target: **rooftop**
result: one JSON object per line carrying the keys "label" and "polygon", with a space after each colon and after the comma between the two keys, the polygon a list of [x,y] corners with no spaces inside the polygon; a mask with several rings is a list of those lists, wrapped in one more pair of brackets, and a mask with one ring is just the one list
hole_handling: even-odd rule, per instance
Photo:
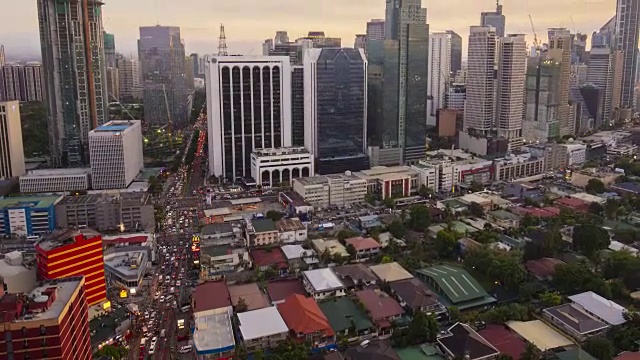
{"label": "rooftop", "polygon": [[396,349],[396,352],[400,359],[401,360],[445,360],[440,351],[434,346],[428,344],[424,344],[420,346],[416,346],[400,349]]}
{"label": "rooftop", "polygon": [[557,265],[564,264],[564,262],[558,259],[554,258],[542,258],[535,260],[529,260],[525,263],[525,267],[535,276],[539,278],[544,279],[552,277],[555,275],[555,269]]}
{"label": "rooftop", "polygon": [[313,298],[308,298],[302,295],[294,294],[285,299],[285,302],[277,306],[279,312],[290,330],[297,334],[308,334],[318,332],[323,332],[331,337],[335,334],[331,328],[328,320],[316,302]]}
{"label": "rooftop", "polygon": [[200,312],[228,307],[232,306],[230,295],[226,283],[222,281],[210,281],[198,285],[192,295],[192,302],[194,306],[194,312]]}
{"label": "rooftop", "polygon": [[414,276],[406,270],[399,264],[396,262],[391,263],[381,264],[371,266],[370,269],[379,279],[386,282],[390,282],[409,279]]}
{"label": "rooftop", "polygon": [[590,315],[579,306],[571,303],[569,303],[545,309],[543,311],[557,319],[568,327],[580,334],[586,334],[604,329],[609,326]]}
{"label": "rooftop", "polygon": [[508,321],[506,324],[510,329],[517,333],[520,337],[536,346],[541,351],[574,345],[574,343],[566,337],[544,323],[540,320],[535,320],[526,322],[518,321]]}
{"label": "rooftop", "polygon": [[376,249],[379,249],[381,246],[376,240],[370,237],[365,238],[363,237],[355,237],[351,238],[345,239],[345,243],[354,247],[356,251],[364,251]]}
{"label": "rooftop", "polygon": [[247,311],[265,308],[270,305],[268,298],[260,289],[256,283],[248,283],[250,284],[234,285],[228,285],[228,289],[233,306],[237,306],[241,298],[247,306]]}
{"label": "rooftop", "polygon": [[0,199],[0,209],[13,208],[32,208],[41,209],[48,208],[56,204],[64,197],[60,195],[55,195],[53,196],[25,196],[5,197]]}
{"label": "rooftop", "polygon": [[305,249],[300,245],[285,245],[281,247],[281,249],[287,259],[290,260],[304,258],[305,263],[310,264],[315,264],[319,262],[316,254],[314,250],[309,249]]}
{"label": "rooftop", "polygon": [[285,256],[279,248],[272,248],[268,249],[255,249],[250,252],[250,254],[254,262],[258,267],[269,266],[275,266],[281,269],[288,267]]}
{"label": "rooftop", "polygon": [[331,255],[339,254],[344,257],[350,256],[344,245],[341,244],[338,240],[334,239],[315,239],[311,241],[316,251],[317,249],[318,254],[322,254],[327,248]]}
{"label": "rooftop", "polygon": [[289,219],[282,219],[276,222],[276,226],[277,230],[281,232],[296,231],[306,230],[306,228],[302,222],[298,219],[296,218],[293,218]]}
{"label": "rooftop", "polygon": [[42,240],[37,243],[36,248],[39,248],[47,252],[62,247],[74,244],[79,241],[90,239],[101,235],[97,232],[87,228],[88,229],[68,230],[58,230],[48,235]]}
{"label": "rooftop", "polygon": [[333,272],[339,277],[345,286],[349,287],[353,286],[358,282],[371,283],[376,281],[377,279],[373,273],[368,267],[360,263],[355,264],[349,264],[338,266],[332,268]]}
{"label": "rooftop", "polygon": [[227,215],[231,215],[231,211],[230,209],[226,207],[221,207],[223,208],[207,209],[203,210],[204,213],[206,217],[221,216]]}
{"label": "rooftop", "polygon": [[123,121],[113,120],[92,130],[92,132],[120,132],[125,130],[139,122],[127,121]]}
{"label": "rooftop", "polygon": [[[571,349],[560,352],[555,353],[556,357],[560,360],[598,360],[592,356],[588,353],[580,348],[573,348]],[[640,355],[637,359],[635,360],[640,359]],[[615,359],[618,360],[618,358]]]}
{"label": "rooftop", "polygon": [[288,332],[288,328],[278,310],[275,306],[260,309],[237,314],[240,331],[244,340],[250,340]]}
{"label": "rooftop", "polygon": [[319,269],[309,270],[303,272],[304,277],[314,289],[315,291],[320,292],[344,288],[343,284],[330,268],[323,268]]}
{"label": "rooftop", "polygon": [[89,168],[64,168],[60,169],[51,169],[31,170],[26,174],[21,177],[29,178],[42,177],[63,176],[86,175],[90,175],[91,169]]}
{"label": "rooftop", "polygon": [[438,338],[437,341],[450,355],[454,357],[465,358],[470,360],[486,358],[499,353],[499,351],[485,339],[469,326],[461,323],[457,323],[447,330],[450,335]]}
{"label": "rooftop", "polygon": [[272,302],[279,302],[284,300],[290,296],[296,294],[303,295],[307,294],[301,282],[297,279],[292,279],[290,280],[283,280],[275,281],[267,283],[267,292]]}
{"label": "rooftop", "polygon": [[416,309],[426,307],[430,307],[439,304],[437,296],[430,290],[417,278],[412,278],[410,279],[402,280],[394,282],[389,285],[393,292],[400,298],[408,304],[412,309]]}
{"label": "rooftop", "polygon": [[448,265],[437,265],[422,269],[417,270],[418,273],[433,279],[444,294],[454,303],[460,303],[488,296],[484,288],[465,270],[461,268]]}
{"label": "rooftop", "polygon": [[400,360],[399,356],[394,350],[388,340],[381,340],[377,341],[372,341],[367,347],[359,346],[349,347],[346,351],[347,358],[351,360]]}
{"label": "rooftop", "polygon": [[505,210],[495,210],[497,211],[492,211],[488,213],[489,215],[501,220],[519,220],[520,218],[519,216]]}
{"label": "rooftop", "polygon": [[215,223],[211,224],[208,224],[203,226],[201,230],[201,235],[206,236],[213,235],[217,235],[233,233],[233,227],[231,224],[227,223]]}
{"label": "rooftop", "polygon": [[[58,319],[70,301],[81,288],[84,284],[84,280],[81,276],[49,281],[34,289],[25,297],[21,295],[13,294],[4,294],[0,299],[1,308],[0,313],[0,318],[4,322],[15,322],[36,320],[40,321],[48,319]],[[10,303],[15,303],[15,307],[6,305]],[[18,303],[23,305],[18,307]]]}
{"label": "rooftop", "polygon": [[350,298],[345,296],[346,297],[335,297],[319,304],[320,308],[328,319],[332,328],[336,332],[342,332],[349,329],[353,326],[355,327],[356,331],[360,331],[372,328],[373,325],[366,315]]}
{"label": "rooftop", "polygon": [[239,205],[254,204],[262,202],[263,201],[259,198],[257,197],[253,197],[251,198],[231,199],[230,201],[231,205],[237,206]]}
{"label": "rooftop", "polygon": [[526,346],[525,342],[503,325],[489,324],[486,328],[478,331],[478,333],[502,353],[509,355],[514,359],[519,359]]}
{"label": "rooftop", "polygon": [[277,231],[277,229],[274,221],[270,219],[266,218],[261,218],[259,219],[252,219],[251,221],[251,225],[256,233],[270,232]]}
{"label": "rooftop", "polygon": [[397,301],[385,293],[375,290],[369,289],[356,292],[356,296],[363,304],[374,321],[385,320],[391,317],[395,317],[403,315],[405,312],[403,308],[399,305]]}
{"label": "rooftop", "polygon": [[210,311],[194,312],[194,322],[193,341],[195,349],[198,355],[213,354],[229,351],[235,349],[235,342],[233,332],[232,324],[229,312],[225,311],[217,313]]}
{"label": "rooftop", "polygon": [[569,300],[581,306],[590,313],[611,325],[619,325],[626,322],[624,315],[626,309],[620,305],[597,294],[591,291],[578,294],[569,297]]}

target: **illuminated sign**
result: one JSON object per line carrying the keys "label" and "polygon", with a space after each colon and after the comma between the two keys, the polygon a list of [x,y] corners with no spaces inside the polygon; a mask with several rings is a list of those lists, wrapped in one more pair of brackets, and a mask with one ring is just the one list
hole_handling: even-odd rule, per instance
{"label": "illuminated sign", "polygon": [[127,298],[128,296],[127,291],[125,290],[121,290],[119,295],[121,299],[122,298]]}

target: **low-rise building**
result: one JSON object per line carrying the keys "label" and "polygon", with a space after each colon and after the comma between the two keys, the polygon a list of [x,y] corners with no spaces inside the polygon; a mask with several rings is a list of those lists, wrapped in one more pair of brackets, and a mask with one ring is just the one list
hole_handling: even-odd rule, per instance
{"label": "low-rise building", "polygon": [[268,297],[260,289],[257,283],[247,283],[249,284],[231,285],[227,285],[232,304],[237,311],[243,311],[238,309],[239,304],[243,301],[246,306],[246,311],[250,311],[269,307],[270,303]]}
{"label": "low-rise building", "polygon": [[367,192],[367,181],[351,174],[349,171],[344,174],[335,174],[296,179],[293,182],[293,190],[303,198],[309,204],[317,208],[325,208],[331,206],[346,206],[354,204],[363,203]]}
{"label": "low-rise building", "polygon": [[6,235],[29,236],[40,235],[54,231],[56,222],[55,206],[62,200],[62,196],[57,195],[53,196],[12,197],[0,198],[0,233]]}
{"label": "low-rise building", "polygon": [[393,333],[393,322],[400,319],[405,314],[404,310],[396,300],[385,293],[378,290],[369,289],[355,292],[357,298],[363,305],[371,319],[374,323],[377,330],[378,336],[387,336]]}
{"label": "low-rise building", "polygon": [[285,299],[285,301],[277,306],[277,308],[288,327],[290,336],[293,340],[309,342],[311,346],[312,350],[318,350],[335,348],[336,337],[334,332],[330,325],[329,321],[313,298],[308,298],[302,295],[294,294]]}
{"label": "low-rise building", "polygon": [[488,295],[484,288],[467,271],[462,268],[446,264],[448,265],[436,265],[416,271],[417,277],[422,280],[439,295],[443,296],[447,301],[461,310],[485,306],[495,303],[496,299]]}
{"label": "low-rise building", "polygon": [[151,249],[143,246],[128,246],[126,247],[112,247],[104,251],[104,261],[105,277],[108,283],[119,287],[126,290],[132,294],[136,294],[142,284],[143,278],[147,269]]}
{"label": "low-rise building", "polygon": [[285,243],[289,243],[304,242],[307,238],[307,229],[305,225],[297,218],[293,218],[289,219],[281,219],[275,223],[277,229],[279,233],[279,238],[280,242]]}
{"label": "low-rise building", "polygon": [[611,326],[615,326],[623,324],[627,321],[625,318],[626,309],[622,306],[613,301],[607,299],[591,291],[578,294],[569,297],[569,300],[573,303],[578,305],[587,312],[595,317]]}
{"label": "low-rise building", "polygon": [[85,191],[90,188],[90,178],[91,168],[74,168],[70,169],[66,168],[64,169],[54,169],[34,170],[30,171],[26,174],[19,177],[20,193],[43,193]]}
{"label": "low-rise building", "polygon": [[328,320],[336,335],[343,335],[352,338],[366,339],[377,335],[376,328],[362,309],[358,307],[352,299],[348,297],[337,297],[319,303],[319,306]]}
{"label": "low-rise building", "polygon": [[554,201],[554,206],[555,206],[569,210],[569,211],[582,212],[584,213],[589,211],[590,203],[581,199],[573,197],[562,197]]}
{"label": "low-rise building", "polygon": [[313,239],[312,243],[318,255],[322,255],[326,250],[332,256],[339,255],[343,257],[348,257],[349,254],[344,245],[341,244],[338,240],[334,239]]}
{"label": "low-rise building", "polygon": [[201,247],[212,246],[228,245],[236,243],[241,240],[237,236],[233,226],[229,223],[215,223],[209,224],[203,226],[200,233],[202,244],[201,242]]}
{"label": "low-rise building", "polygon": [[235,249],[224,245],[219,246],[200,247],[200,278],[206,280],[217,280],[222,278],[226,274],[237,272],[241,271],[252,266],[252,262],[248,252],[245,248],[239,248]]}
{"label": "low-rise building", "polygon": [[12,293],[23,293],[31,291],[34,287],[36,283],[36,269],[35,258],[25,259],[20,251],[13,251],[4,255],[4,259],[0,258],[0,284],[4,283],[4,291]]}
{"label": "low-rise building", "polygon": [[520,224],[520,216],[512,213],[505,210],[498,210],[487,213],[487,219],[491,222],[500,227],[505,229],[518,228]]}
{"label": "low-rise building", "polygon": [[539,259],[526,261],[525,268],[537,279],[541,281],[548,281],[552,280],[556,270],[555,270],[558,265],[564,264],[564,262],[555,258],[551,258],[546,257]]}
{"label": "low-rise building", "polygon": [[314,250],[310,249],[305,249],[300,245],[283,245],[281,249],[288,261],[290,269],[296,271],[301,270],[305,270],[313,267],[319,264],[319,260],[318,256]]}
{"label": "low-rise building", "polygon": [[287,212],[295,216],[302,217],[307,217],[310,212],[311,214],[314,210],[314,206],[306,202],[298,193],[294,192],[281,192],[278,194],[279,202],[283,204]]}
{"label": "low-rise building", "polygon": [[309,270],[303,272],[303,285],[309,295],[316,299],[323,299],[329,297],[338,297],[346,295],[344,285],[340,280],[333,272],[330,268],[322,268],[320,269]]}
{"label": "low-rise building", "polygon": [[395,166],[391,167],[381,166],[377,166],[370,169],[354,173],[355,176],[361,179],[366,180],[367,184],[367,192],[370,194],[376,194],[381,199],[407,197],[417,193],[420,186],[420,181],[419,172],[409,166]]}
{"label": "low-rise building", "polygon": [[255,219],[247,220],[246,233],[248,246],[265,246],[277,243],[280,241],[279,232],[273,220],[266,218]]}
{"label": "low-rise building", "polygon": [[194,310],[193,319],[193,347],[198,359],[219,359],[230,358],[233,354],[235,350],[235,341],[232,323],[233,310],[229,292],[226,283],[218,281],[208,281],[197,286],[192,294],[192,306]]}
{"label": "low-rise building", "polygon": [[460,323],[456,323],[447,330],[445,336],[439,336],[437,340],[440,346],[444,351],[447,358],[462,358],[470,360],[490,360],[494,359],[499,355],[499,351],[485,339],[481,336],[472,328],[468,325]]}
{"label": "low-rise building", "polygon": [[299,279],[280,279],[282,280],[272,281],[267,283],[266,289],[272,304],[275,305],[283,303],[289,297],[296,294],[298,295],[305,296],[306,292],[303,285]]}
{"label": "low-rise building", "polygon": [[355,255],[355,261],[363,261],[369,259],[378,255],[381,249],[381,245],[374,239],[369,237],[365,238],[361,237],[353,237],[345,240],[345,244],[353,246],[356,252]]}
{"label": "low-rise building", "polygon": [[332,267],[333,272],[341,281],[347,290],[362,289],[377,285],[377,278],[369,268],[363,264],[358,263],[356,264],[349,264]]}
{"label": "low-rise building", "polygon": [[251,176],[255,179],[257,184],[264,186],[277,186],[280,184],[290,184],[292,180],[297,178],[314,176],[314,160],[312,155],[303,147],[291,147],[289,148],[259,149],[255,149],[251,155]]}
{"label": "low-rise building", "polygon": [[589,337],[601,334],[608,328],[608,325],[602,322],[585,311],[578,305],[569,303],[549,308],[543,310],[543,315],[557,326],[579,341],[584,341]]}
{"label": "low-rise building", "polygon": [[270,249],[255,249],[251,250],[250,254],[253,260],[254,264],[256,268],[262,271],[266,271],[268,269],[273,269],[277,271],[282,275],[287,273],[289,267],[285,257],[280,248],[272,248]]}
{"label": "low-rise building", "polygon": [[416,278],[409,279],[396,281],[389,284],[391,292],[404,308],[411,309],[412,313],[423,312],[437,316],[446,313],[446,307],[439,302],[437,295],[427,288],[422,281]]}
{"label": "low-rise building", "polygon": [[275,306],[244,312],[237,314],[238,320],[238,325],[243,342],[248,352],[252,353],[258,350],[269,349],[273,349],[287,339],[289,329]]}
{"label": "low-rise building", "polygon": [[389,263],[381,264],[370,266],[370,270],[383,282],[390,283],[396,281],[404,280],[408,279],[413,278],[413,275],[396,262]]}

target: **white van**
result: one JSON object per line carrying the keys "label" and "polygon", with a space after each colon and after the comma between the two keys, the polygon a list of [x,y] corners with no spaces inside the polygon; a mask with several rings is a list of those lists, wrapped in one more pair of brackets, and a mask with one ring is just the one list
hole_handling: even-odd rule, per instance
{"label": "white van", "polygon": [[191,351],[192,349],[192,345],[185,345],[180,348],[179,353],[187,353]]}

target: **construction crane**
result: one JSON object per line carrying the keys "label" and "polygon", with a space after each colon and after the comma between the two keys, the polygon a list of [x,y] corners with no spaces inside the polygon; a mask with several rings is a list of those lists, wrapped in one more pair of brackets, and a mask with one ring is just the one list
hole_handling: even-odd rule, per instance
{"label": "construction crane", "polygon": [[173,140],[172,127],[172,122],[168,100],[166,91],[166,87],[163,83],[163,91],[166,109],[167,113],[168,123],[169,145],[169,149],[172,150],[173,148],[172,144]]}
{"label": "construction crane", "polygon": [[529,18],[531,26],[532,31],[534,36],[534,44],[536,51],[538,54],[539,55],[541,47],[534,25],[534,23],[530,14],[529,13]]}

